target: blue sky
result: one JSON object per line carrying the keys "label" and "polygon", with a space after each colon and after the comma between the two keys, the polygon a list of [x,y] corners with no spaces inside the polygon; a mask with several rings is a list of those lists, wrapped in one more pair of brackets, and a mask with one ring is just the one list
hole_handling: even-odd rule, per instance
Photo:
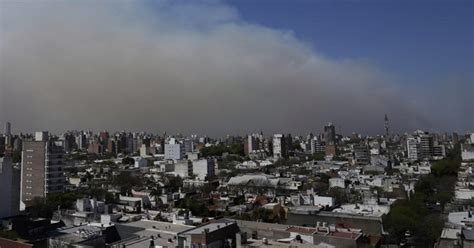
{"label": "blue sky", "polygon": [[289,30],[293,31],[295,36],[311,44],[314,49],[327,56],[334,58],[357,58],[366,59],[399,79],[399,83],[417,84],[421,86],[461,74],[473,80],[474,56],[474,1],[424,1],[420,0],[410,1],[322,1],[300,0],[291,1],[277,0],[230,0],[226,2],[237,8],[240,14],[245,21],[279,29]]}

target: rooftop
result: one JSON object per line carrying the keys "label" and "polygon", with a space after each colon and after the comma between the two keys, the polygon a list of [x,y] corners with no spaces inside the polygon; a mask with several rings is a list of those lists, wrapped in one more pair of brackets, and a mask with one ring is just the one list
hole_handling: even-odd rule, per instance
{"label": "rooftop", "polygon": [[230,224],[234,224],[234,222],[228,221],[222,221],[221,219],[221,221],[210,223],[205,224],[190,230],[186,231],[180,234],[186,235],[191,234],[201,234],[207,230],[209,233],[220,229]]}
{"label": "rooftop", "polygon": [[461,231],[460,229],[444,228],[442,231],[441,235],[441,239],[454,239],[454,240],[458,239],[458,235],[459,235]]}

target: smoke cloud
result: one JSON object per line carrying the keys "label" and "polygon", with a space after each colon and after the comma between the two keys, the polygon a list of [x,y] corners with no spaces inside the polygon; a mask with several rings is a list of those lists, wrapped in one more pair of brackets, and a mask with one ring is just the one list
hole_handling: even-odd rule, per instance
{"label": "smoke cloud", "polygon": [[[395,129],[412,131],[416,128],[433,128],[438,114],[431,104],[416,104],[408,88],[401,88],[389,73],[382,71],[368,61],[355,58],[331,59],[296,37],[289,31],[273,29],[247,22],[240,17],[237,10],[225,4],[215,1],[185,3],[162,1],[151,6],[145,2],[128,1],[120,2],[78,1],[1,2],[0,63],[0,121],[12,121],[17,130],[29,131],[38,130],[62,131],[67,129],[118,130],[138,130],[209,134],[216,135],[244,133],[262,130],[267,133],[280,132],[293,132],[301,134],[321,131],[323,125],[331,121],[344,132],[383,133],[383,114],[388,114]],[[472,117],[466,117],[460,129],[474,124]],[[428,102],[429,96],[420,96],[417,101]],[[453,128],[447,124],[439,128]]]}

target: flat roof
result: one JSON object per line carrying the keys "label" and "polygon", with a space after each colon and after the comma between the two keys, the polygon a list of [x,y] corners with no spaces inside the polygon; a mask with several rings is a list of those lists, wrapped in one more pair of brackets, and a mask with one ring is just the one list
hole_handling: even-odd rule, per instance
{"label": "flat roof", "polygon": [[200,234],[204,232],[206,230],[204,229],[209,229],[209,232],[212,232],[217,230],[227,225],[224,224],[226,223],[210,223],[196,228],[194,229],[189,230],[182,234]]}
{"label": "flat roof", "polygon": [[163,232],[174,233],[176,234],[180,232],[188,230],[192,228],[194,228],[194,226],[185,225],[169,223],[170,222],[164,222],[148,220],[142,220],[138,221],[121,224],[119,225],[137,227],[157,232]]}

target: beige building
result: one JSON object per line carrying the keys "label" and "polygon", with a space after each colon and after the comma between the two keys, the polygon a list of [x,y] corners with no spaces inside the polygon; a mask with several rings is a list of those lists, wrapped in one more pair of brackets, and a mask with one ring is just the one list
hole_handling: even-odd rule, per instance
{"label": "beige building", "polygon": [[64,191],[65,178],[62,169],[64,165],[64,153],[62,144],[58,141],[53,141],[48,139],[47,135],[37,135],[34,141],[23,141],[21,184],[21,201],[27,206],[31,205],[32,201],[36,198],[43,198],[52,193],[59,193]]}

